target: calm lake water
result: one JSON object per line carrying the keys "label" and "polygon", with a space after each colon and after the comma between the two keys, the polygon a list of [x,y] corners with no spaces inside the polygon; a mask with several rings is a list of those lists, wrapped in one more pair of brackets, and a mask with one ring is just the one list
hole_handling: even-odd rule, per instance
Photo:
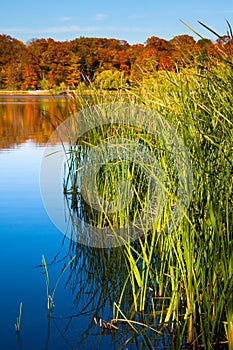
{"label": "calm lake water", "polygon": [[[129,337],[123,330],[101,332],[99,327],[94,324],[93,317],[111,320],[114,297],[110,291],[108,283],[108,272],[102,270],[100,250],[84,247],[74,244],[59,231],[51,222],[44,208],[40,194],[39,177],[41,159],[48,139],[53,130],[51,124],[43,117],[44,111],[49,112],[50,116],[58,116],[61,111],[66,114],[66,100],[62,99],[27,97],[0,97],[0,254],[1,292],[0,305],[1,314],[0,323],[0,350],[39,350],[46,349],[50,350],[83,349],[119,349]],[[51,317],[48,317],[45,273],[42,266],[42,255],[44,255],[48,266],[51,292],[61,272],[72,256],[77,255],[76,261],[64,273],[57,287],[54,299],[54,306]],[[19,306],[22,301],[21,330],[19,334],[15,331],[16,318],[19,313]],[[110,283],[116,283],[114,277]],[[133,343],[128,347],[135,348]]]}

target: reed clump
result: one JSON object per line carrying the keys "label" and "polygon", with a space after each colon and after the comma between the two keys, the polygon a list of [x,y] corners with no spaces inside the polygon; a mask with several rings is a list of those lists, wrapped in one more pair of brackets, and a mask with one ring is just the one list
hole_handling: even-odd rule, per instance
{"label": "reed clump", "polygon": [[[172,333],[174,348],[181,349],[184,343],[193,349],[201,347],[208,349],[216,348],[227,343],[232,348],[233,262],[233,227],[232,223],[233,149],[232,145],[233,133],[233,67],[227,59],[221,59],[205,66],[199,64],[191,69],[185,69],[180,72],[155,72],[149,75],[144,71],[144,81],[131,92],[137,103],[159,112],[175,129],[183,139],[192,162],[193,182],[192,197],[188,208],[181,222],[170,231],[166,229],[175,201],[177,182],[177,176],[170,156],[165,148],[147,132],[113,124],[100,129],[96,128],[81,138],[77,144],[70,147],[69,157],[64,185],[65,192],[74,211],[82,213],[83,219],[99,227],[122,227],[136,218],[146,201],[144,193],[147,187],[147,179],[133,162],[113,161],[108,163],[99,170],[97,179],[98,191],[103,200],[117,201],[117,184],[120,178],[134,179],[135,183],[132,201],[124,209],[108,215],[104,207],[102,213],[84,205],[80,198],[78,170],[82,166],[83,152],[88,152],[100,142],[115,136],[137,140],[150,150],[162,164],[166,180],[166,198],[163,212],[150,228],[146,227],[143,236],[132,242],[127,242],[119,248],[123,255],[127,273],[119,294],[119,299],[115,305],[114,322],[120,321],[119,313],[130,321],[135,322],[139,316],[146,319],[149,327],[160,331],[164,326]],[[128,298],[128,311],[121,309],[126,291]],[[128,291],[130,287],[132,297],[130,302]],[[120,92],[117,100],[123,100]]]}
{"label": "reed clump", "polygon": [[[220,342],[232,342],[232,327],[233,279],[233,244],[232,207],[233,149],[232,145],[233,133],[232,105],[233,101],[233,66],[226,60],[221,60],[208,68],[198,66],[179,73],[155,72],[154,77],[145,75],[144,84],[140,86],[139,100],[144,93],[144,103],[159,112],[173,124],[185,142],[192,160],[192,165],[194,185],[191,203],[181,224],[172,232],[168,234],[158,229],[151,234],[156,236],[153,255],[157,257],[155,265],[150,264],[150,272],[154,268],[156,272],[155,300],[170,295],[170,300],[168,308],[164,306],[161,310],[161,322],[170,322],[181,323],[185,329],[188,343],[194,347],[201,346],[208,349],[220,346]],[[145,253],[152,249],[145,238],[142,248],[138,255],[138,260],[131,262],[131,266],[138,266],[141,260],[146,262]],[[228,331],[224,331],[224,322],[228,325]],[[140,277],[145,274],[145,269],[141,269]],[[151,80],[147,85],[147,78]]]}

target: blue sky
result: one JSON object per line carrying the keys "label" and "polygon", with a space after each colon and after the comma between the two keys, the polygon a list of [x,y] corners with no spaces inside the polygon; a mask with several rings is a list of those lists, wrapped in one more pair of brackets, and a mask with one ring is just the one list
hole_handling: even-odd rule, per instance
{"label": "blue sky", "polygon": [[25,42],[33,38],[51,38],[62,41],[69,40],[82,36],[91,37],[101,37],[122,39],[127,41],[131,44],[136,43],[144,43],[146,39],[154,35],[166,39],[172,39],[175,35],[186,34],[193,35],[197,40],[198,38],[178,20],[181,19],[197,30],[205,37],[214,38],[209,32],[198,24],[196,20],[200,20],[222,35],[226,34],[226,19],[233,25],[233,0],[195,0],[178,1],[166,0],[142,0],[144,1],[130,0],[101,1],[93,0],[56,0],[42,0],[38,1],[28,0],[9,0],[1,3],[0,14],[0,33],[9,35]]}

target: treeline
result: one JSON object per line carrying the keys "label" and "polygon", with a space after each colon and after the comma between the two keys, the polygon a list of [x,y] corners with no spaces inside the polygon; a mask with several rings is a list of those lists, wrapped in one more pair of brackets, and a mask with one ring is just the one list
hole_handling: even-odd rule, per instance
{"label": "treeline", "polygon": [[148,38],[144,44],[137,44],[131,45],[123,40],[100,38],[91,38],[81,37],[71,41],[60,42],[52,39],[33,39],[26,44],[7,35],[0,35],[0,89],[8,89],[12,90],[47,89],[58,87],[65,89],[75,89],[81,84],[93,83],[97,86],[106,89],[116,89],[134,84],[142,79],[143,71],[152,72],[160,70],[178,71],[183,68],[188,68],[197,63],[201,65],[207,64],[207,58],[211,55],[211,61],[218,60],[219,52],[224,53],[229,57],[233,57],[233,43],[228,36],[221,37],[214,43],[207,39],[201,39],[196,42],[192,36],[186,35],[177,36],[168,41],[154,36]]}

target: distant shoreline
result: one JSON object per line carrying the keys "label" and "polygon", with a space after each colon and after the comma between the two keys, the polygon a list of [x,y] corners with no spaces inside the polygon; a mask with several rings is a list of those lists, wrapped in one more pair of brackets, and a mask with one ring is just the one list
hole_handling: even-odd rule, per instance
{"label": "distant shoreline", "polygon": [[34,97],[41,96],[67,96],[67,92],[57,93],[55,93],[51,90],[0,90],[0,96],[36,96]]}

